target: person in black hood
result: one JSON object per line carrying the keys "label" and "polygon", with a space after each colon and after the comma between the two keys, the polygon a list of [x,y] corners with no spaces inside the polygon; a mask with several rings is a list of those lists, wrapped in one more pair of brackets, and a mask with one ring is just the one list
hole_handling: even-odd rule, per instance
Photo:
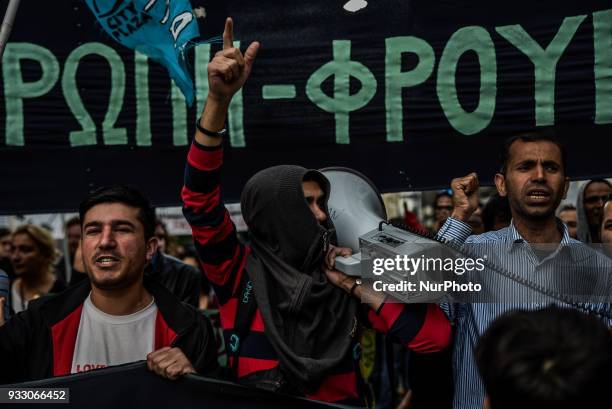
{"label": "person in black hood", "polygon": [[[326,207],[330,183],[320,172],[296,166],[285,165],[264,169],[251,178],[244,188],[241,199],[242,214],[250,230],[252,253],[248,256],[246,268],[255,290],[255,298],[266,326],[267,336],[286,368],[286,373],[296,383],[310,384],[319,380],[341,362],[351,346],[350,335],[358,305],[357,301],[339,287],[328,285],[328,278],[322,268],[325,256],[330,248],[330,239],[333,231]],[[324,193],[316,205],[322,212],[319,216],[306,206],[303,184],[308,183]]]}
{"label": "person in black hood", "polygon": [[[437,352],[447,347],[450,341],[450,324],[437,305],[385,303],[383,295],[369,290],[359,280],[332,269],[336,255],[348,255],[350,250],[332,246],[334,230],[326,206],[330,189],[328,180],[318,171],[290,165],[277,166],[260,171],[247,182],[241,197],[242,213],[250,232],[251,245],[243,245],[237,240],[236,231],[221,200],[220,178],[223,159],[222,140],[227,112],[232,96],[242,87],[249,75],[259,46],[256,42],[250,45],[244,55],[233,46],[232,19],[227,19],[224,34],[224,47],[208,65],[209,92],[204,111],[197,123],[195,139],[188,153],[182,197],[184,215],[192,227],[194,242],[202,268],[219,299],[221,319],[229,358],[231,377],[242,384],[319,400],[356,404],[364,404],[359,373],[359,324],[370,326],[413,350],[424,353]],[[360,298],[368,304],[359,304]]]}

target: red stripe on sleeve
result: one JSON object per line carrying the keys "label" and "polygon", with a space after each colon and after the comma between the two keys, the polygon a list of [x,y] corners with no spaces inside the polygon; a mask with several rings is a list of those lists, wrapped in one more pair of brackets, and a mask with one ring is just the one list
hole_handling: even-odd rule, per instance
{"label": "red stripe on sleeve", "polygon": [[71,373],[74,352],[83,306],[82,304],[62,320],[52,326],[51,328],[53,355],[53,376],[66,375]]}
{"label": "red stripe on sleeve", "polygon": [[384,303],[377,316],[376,311],[370,310],[368,313],[369,317],[368,317],[372,325],[373,329],[384,334],[387,334],[403,311],[404,307],[404,304],[398,303]]}
{"label": "red stripe on sleeve", "polygon": [[[240,262],[244,263],[247,257],[243,257],[243,260],[237,260],[240,249],[237,245],[234,253],[231,258],[219,264],[210,264],[202,262],[200,263],[207,279],[212,283],[218,286],[225,286],[230,277],[230,273],[235,263]],[[242,275],[238,274],[235,279],[235,283],[238,284]],[[237,285],[232,288],[232,293],[236,291]],[[243,266],[238,269],[242,270]]]}
{"label": "red stripe on sleeve", "polygon": [[354,372],[331,376],[325,378],[319,389],[313,395],[307,395],[307,398],[317,400],[329,402],[333,402],[350,399],[358,400],[359,396],[357,391],[356,380],[356,376]]}
{"label": "red stripe on sleeve", "polygon": [[221,166],[223,157],[223,149],[213,150],[215,151],[209,151],[198,148],[195,144],[192,144],[189,151],[187,159],[189,164],[190,165],[200,170],[204,171],[208,171],[216,169]]}
{"label": "red stripe on sleeve", "polygon": [[210,282],[216,285],[221,286],[225,285],[229,278],[229,274],[227,273],[231,268],[235,261],[234,259],[229,259],[220,264],[215,265],[213,264],[201,263],[203,271]]}
{"label": "red stripe on sleeve", "polygon": [[420,353],[430,353],[440,351],[448,347],[451,341],[451,326],[446,316],[440,308],[435,304],[428,304],[427,311],[423,325],[417,334],[407,345],[410,349]]}
{"label": "red stripe on sleeve", "polygon": [[187,187],[183,187],[181,195],[185,207],[192,209],[195,212],[202,212],[207,213],[213,210],[220,202],[220,188],[219,186],[207,194],[190,191]]}
{"label": "red stripe on sleeve", "polygon": [[221,241],[234,231],[234,227],[229,216],[229,212],[225,209],[224,214],[224,218],[220,226],[205,227],[191,226],[193,238],[199,242],[203,246],[207,244],[216,243]]}

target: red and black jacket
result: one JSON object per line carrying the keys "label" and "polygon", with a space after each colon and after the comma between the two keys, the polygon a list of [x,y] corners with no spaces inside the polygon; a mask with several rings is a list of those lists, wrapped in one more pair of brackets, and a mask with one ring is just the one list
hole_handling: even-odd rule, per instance
{"label": "red and black jacket", "polygon": [[[73,357],[83,304],[91,289],[89,280],[85,280],[60,294],[34,303],[25,311],[14,316],[0,330],[0,384],[28,381],[69,374],[71,370]],[[145,279],[144,285],[153,296],[158,309],[155,326],[154,350],[167,346],[179,347],[183,351],[197,371],[202,374],[214,374],[218,367],[215,339],[210,322],[194,309],[180,302],[160,284],[153,280]]]}

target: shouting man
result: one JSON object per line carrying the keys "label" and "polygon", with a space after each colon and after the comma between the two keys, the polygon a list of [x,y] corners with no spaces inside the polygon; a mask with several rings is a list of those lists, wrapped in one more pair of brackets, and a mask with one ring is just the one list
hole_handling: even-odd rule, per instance
{"label": "shouting man", "polygon": [[0,383],[12,383],[69,374],[146,359],[150,369],[165,377],[173,379],[187,373],[210,373],[216,370],[216,346],[210,323],[193,309],[183,305],[157,282],[143,279],[144,270],[156,250],[157,242],[154,237],[155,221],[154,212],[146,198],[138,191],[129,187],[117,186],[97,189],[80,206],[82,260],[90,280],[85,280],[56,296],[39,300],[0,328]]}

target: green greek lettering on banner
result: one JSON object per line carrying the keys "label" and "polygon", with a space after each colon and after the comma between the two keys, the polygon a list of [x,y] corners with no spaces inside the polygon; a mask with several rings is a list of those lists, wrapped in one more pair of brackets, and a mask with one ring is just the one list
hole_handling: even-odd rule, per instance
{"label": "green greek lettering on banner", "polygon": [[292,99],[296,97],[296,87],[293,85],[285,85],[279,84],[277,85],[264,85],[262,88],[262,98],[266,100],[285,99]]}
{"label": "green greek lettering on banner", "polygon": [[[2,60],[2,66],[4,86],[4,93],[6,117],[5,122],[5,141],[7,146],[24,146],[24,122],[23,99],[39,97],[49,92],[59,79],[60,67],[57,59],[49,49],[29,43],[7,43]],[[39,63],[42,75],[38,80],[30,82],[24,82],[21,70],[21,63],[23,59],[33,60]]]}
{"label": "green greek lettering on banner", "polygon": [[[473,135],[483,130],[489,126],[495,112],[497,88],[497,67],[495,49],[491,36],[484,27],[474,26],[462,28],[454,33],[446,44],[440,59],[437,77],[437,94],[443,110],[451,126],[459,132],[465,135]],[[459,59],[466,51],[474,51],[477,56],[480,68],[480,85],[478,105],[474,111],[470,112],[465,111],[459,102],[456,85],[456,72]]]}
{"label": "green greek lettering on banner", "polygon": [[596,124],[603,124],[612,123],[612,10],[606,10],[593,13],[594,41],[595,62],[594,66],[595,74],[595,110],[596,108],[595,121]]}
{"label": "green greek lettering on banner", "polygon": [[578,16],[565,18],[558,32],[545,50],[519,25],[497,27],[496,31],[529,58],[534,65],[535,75],[535,110],[536,126],[544,126],[553,125],[555,121],[555,91],[556,69],[558,61],[572,39],[580,25],[587,15]]}
{"label": "green greek lettering on banner", "polygon": [[[244,116],[243,109],[243,89],[241,88],[233,97],[230,103],[228,116],[230,145],[233,147],[246,147],[243,117]],[[240,41],[234,41],[233,45],[236,48],[240,48]]]}
{"label": "green greek lettering on banner", "polygon": [[105,145],[114,145],[127,144],[127,133],[126,128],[113,128],[122,109],[125,90],[125,70],[124,65],[118,53],[112,48],[101,43],[93,42],[81,45],[71,52],[66,61],[62,78],[62,90],[67,103],[72,113],[82,127],[82,131],[72,131],[69,135],[71,146],[96,145],[96,126],[84,105],[79,93],[79,89],[76,83],[76,73],[80,60],[87,55],[97,55],[105,59],[109,64],[111,70],[110,93],[108,108],[103,120],[102,127],[103,140]]}
{"label": "green greek lettering on banner", "polygon": [[210,44],[201,44],[196,46],[195,53],[194,71],[196,88],[196,104],[198,117],[203,111],[204,105],[208,92],[208,85],[207,66],[210,59]]}
{"label": "green greek lettering on banner", "polygon": [[[433,71],[435,60],[435,54],[433,48],[425,41],[417,37],[408,36],[404,37],[386,38],[385,75],[385,97],[387,142],[400,142],[404,140],[403,129],[403,116],[402,89],[415,86],[424,82],[429,78]],[[410,71],[402,72],[402,54],[411,52],[418,56],[418,64]]]}
{"label": "green greek lettering on banner", "polygon": [[[349,113],[363,107],[372,99],[376,92],[377,82],[371,71],[364,65],[350,59],[351,49],[351,40],[333,40],[333,61],[326,63],[312,74],[309,78],[306,85],[306,93],[309,99],[318,107],[327,112],[334,113],[336,126],[335,135],[337,144],[350,144],[349,129]],[[334,96],[330,97],[324,93],[321,86],[324,81],[333,74],[334,78]],[[350,89],[349,84],[351,75],[361,82],[361,88],[355,95],[350,95]]]}
{"label": "green greek lettering on banner", "polygon": [[184,146],[188,144],[187,131],[187,108],[186,101],[184,96],[174,81],[171,81],[171,94],[172,108],[173,130],[173,146]]}
{"label": "green greek lettering on banner", "polygon": [[135,83],[136,105],[136,144],[139,146],[152,146],[151,125],[149,91],[148,71],[148,57],[145,55],[136,51],[134,56],[135,70]]}

